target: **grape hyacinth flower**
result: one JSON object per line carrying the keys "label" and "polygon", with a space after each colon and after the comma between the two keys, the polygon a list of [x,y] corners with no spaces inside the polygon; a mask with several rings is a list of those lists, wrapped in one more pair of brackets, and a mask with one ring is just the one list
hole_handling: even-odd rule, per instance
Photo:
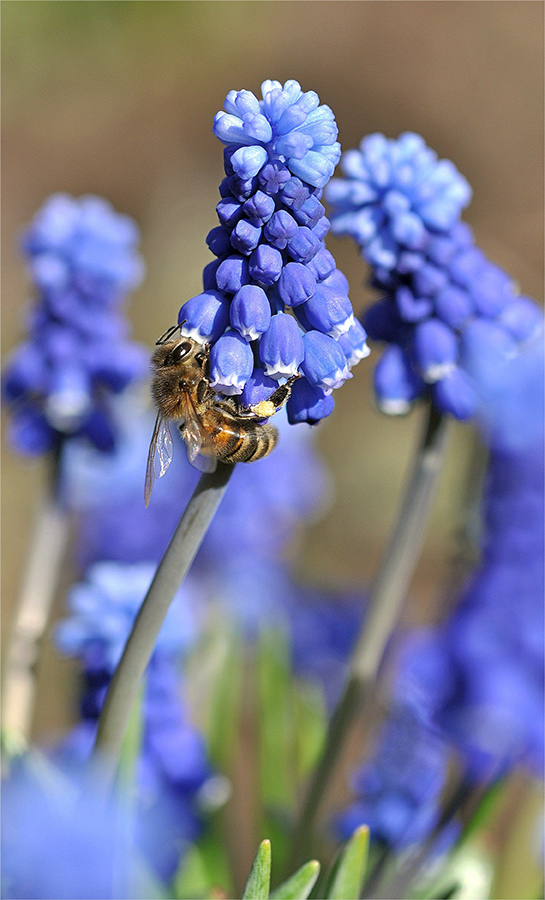
{"label": "grape hyacinth flower", "polygon": [[518,764],[541,776],[543,770],[544,706],[544,491],[543,398],[544,371],[543,346],[534,344],[502,367],[502,348],[495,343],[479,341],[471,371],[483,387],[486,401],[478,417],[490,452],[483,511],[482,560],[464,590],[459,605],[438,628],[409,635],[401,658],[397,692],[460,749],[469,781],[487,782]]}
{"label": "grape hyacinth flower", "polygon": [[364,329],[356,324],[345,281],[323,241],[330,227],[320,197],[340,157],[336,123],[331,108],[321,104],[315,91],[303,92],[297,81],[289,80],[283,85],[275,80],[262,83],[262,100],[249,91],[231,91],[214,120],[213,132],[224,144],[225,178],[220,187],[221,198],[216,208],[219,224],[207,235],[208,246],[217,259],[203,270],[203,292],[184,303],[179,314],[182,334],[210,344],[210,382],[220,396],[238,396],[245,406],[256,402],[249,387],[259,381],[262,400],[269,397],[279,382],[299,374],[287,406],[290,423],[304,421],[315,423],[331,413],[334,403],[330,393],[351,376],[350,368],[369,353]]}
{"label": "grape hyacinth flower", "polygon": [[86,196],[76,199],[64,194],[55,194],[48,199],[22,237],[22,246],[38,296],[28,315],[28,337],[12,354],[3,373],[2,396],[11,414],[9,438],[18,453],[40,455],[59,446],[65,438],[82,434],[100,450],[111,450],[115,441],[115,431],[109,409],[109,398],[147,374],[147,350],[127,338],[127,326],[119,308],[129,291],[137,287],[143,276],[143,263],[137,252],[138,230],[133,220],[114,211],[108,202],[98,197]]}
{"label": "grape hyacinth flower", "polygon": [[470,202],[471,188],[449,160],[440,160],[419,135],[405,132],[395,141],[376,133],[363,139],[358,150],[346,151],[340,164],[346,177],[332,179],[325,192],[332,207],[332,232],[352,236],[360,246],[363,257],[371,267],[371,284],[383,295],[362,317],[370,338],[387,344],[375,370],[375,392],[380,409],[389,414],[407,413],[416,399],[430,396],[437,410],[463,420],[473,417],[478,405],[476,386],[466,364],[467,346],[479,333],[481,323],[493,323],[505,348],[505,358],[517,353],[543,330],[539,307],[529,298],[520,296],[509,274],[488,259],[476,245],[471,228],[459,220],[462,209]]}
{"label": "grape hyacinth flower", "polygon": [[[149,665],[142,704],[142,740],[137,766],[137,780],[142,801],[137,810],[137,839],[157,875],[167,884],[174,876],[185,849],[199,836],[202,826],[198,794],[211,775],[203,737],[191,723],[185,709],[181,689],[180,663],[183,656],[196,639],[196,588],[187,580],[170,608],[160,633]],[[65,763],[85,761],[92,748],[98,719],[107,690],[155,567],[152,563],[130,565],[108,561],[92,565],[85,582],[75,586],[69,593],[70,616],[57,627],[55,641],[60,653],[81,660],[84,682],[81,704],[82,720],[56,750],[56,757]]]}
{"label": "grape hyacinth flower", "polygon": [[369,824],[372,839],[390,849],[401,850],[413,844],[424,841],[430,834],[439,817],[439,798],[447,775],[448,747],[430,729],[426,728],[410,708],[401,706],[392,711],[384,724],[372,757],[353,777],[352,783],[357,799],[349,808],[337,817],[336,826],[342,839],[346,841],[360,824]]}
{"label": "grape hyacinth flower", "polygon": [[150,896],[150,887],[142,877],[142,858],[135,843],[135,823],[132,809],[115,796],[105,798],[101,790],[100,771],[86,772],[74,765],[56,766],[33,751],[11,762],[9,774],[2,783],[2,897],[11,900],[117,900]]}

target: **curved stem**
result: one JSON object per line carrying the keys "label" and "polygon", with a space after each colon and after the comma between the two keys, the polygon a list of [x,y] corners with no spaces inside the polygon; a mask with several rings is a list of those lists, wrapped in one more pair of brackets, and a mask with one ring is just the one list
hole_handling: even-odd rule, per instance
{"label": "curved stem", "polygon": [[201,475],[193,494],[178,524],[141,606],[119,664],[111,681],[99,721],[93,757],[99,761],[105,788],[113,780],[125,732],[133,705],[137,697],[141,679],[152,654],[159,632],[172,601],[190,567],[225,491],[234,466],[220,463],[214,473]]}
{"label": "curved stem", "polygon": [[414,467],[398,517],[371,588],[364,625],[353,654],[344,691],[331,719],[323,752],[310,784],[295,833],[294,856],[304,856],[315,824],[316,817],[329,784],[338,764],[342,745],[350,728],[368,700],[382,661],[388,640],[399,617],[419,556],[424,538],[429,514],[444,459],[448,422],[430,405],[422,441],[417,453]]}
{"label": "curved stem", "polygon": [[39,509],[32,539],[11,637],[7,653],[3,683],[2,715],[5,738],[14,749],[23,749],[28,745],[32,723],[36,690],[36,665],[40,643],[47,625],[58,582],[59,571],[64,557],[69,532],[67,512],[58,501],[56,494],[59,456],[55,454],[44,498]]}

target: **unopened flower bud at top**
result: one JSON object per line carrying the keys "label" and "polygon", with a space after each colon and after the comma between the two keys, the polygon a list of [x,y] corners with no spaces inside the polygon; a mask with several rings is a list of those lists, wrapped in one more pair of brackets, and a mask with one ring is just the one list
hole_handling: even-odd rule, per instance
{"label": "unopened flower bud at top", "polygon": [[[215,116],[213,130],[224,144],[225,177],[220,186],[220,199],[216,207],[219,223],[206,238],[210,249],[218,258],[203,273],[204,294],[218,295],[219,319],[206,329],[204,323],[213,318],[211,300],[194,299],[183,306],[180,316],[188,320],[182,328],[196,327],[193,335],[210,343],[211,385],[218,394],[233,395],[245,390],[251,376],[250,355],[264,377],[277,381],[301,374],[305,353],[304,336],[324,331],[326,360],[313,359],[313,343],[309,343],[307,367],[315,396],[318,389],[327,393],[350,376],[349,369],[369,351],[356,328],[346,280],[323,242],[331,226],[320,197],[340,157],[336,123],[331,108],[321,104],[315,91],[304,92],[295,80],[285,82],[264,81],[260,100],[250,91],[231,91],[226,97],[223,110]],[[313,399],[313,406],[328,415],[333,405]],[[351,336],[344,348],[333,339],[349,332]],[[233,369],[238,360],[243,370],[236,376]],[[245,350],[238,346],[234,334],[244,342]],[[324,286],[319,298],[315,297],[318,286]],[[250,387],[241,402],[247,403]]]}

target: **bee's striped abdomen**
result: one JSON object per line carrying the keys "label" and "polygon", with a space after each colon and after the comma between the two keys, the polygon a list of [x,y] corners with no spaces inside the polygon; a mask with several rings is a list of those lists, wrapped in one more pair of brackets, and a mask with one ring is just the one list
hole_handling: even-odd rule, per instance
{"label": "bee's striped abdomen", "polygon": [[210,432],[215,448],[218,459],[225,463],[248,462],[260,459],[268,455],[277,443],[278,435],[277,429],[273,425],[250,422],[239,422],[226,416],[218,416]]}

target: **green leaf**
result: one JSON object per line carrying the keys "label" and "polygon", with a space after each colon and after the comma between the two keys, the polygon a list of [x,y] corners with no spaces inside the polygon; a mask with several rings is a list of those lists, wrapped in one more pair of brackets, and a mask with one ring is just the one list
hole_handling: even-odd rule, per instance
{"label": "green leaf", "polygon": [[476,833],[485,828],[496,814],[499,802],[503,799],[506,783],[506,779],[502,778],[492,783],[485,793],[477,807],[469,819],[460,838],[459,845],[472,839]]}
{"label": "green leaf", "polygon": [[276,900],[306,900],[308,897],[317,879],[320,871],[320,863],[314,860],[304,865],[289,878],[282,883],[270,896]]}
{"label": "green leaf", "polygon": [[203,731],[207,742],[210,759],[214,767],[224,772],[230,772],[236,751],[240,720],[241,687],[243,679],[244,654],[241,640],[234,630],[230,621],[218,615],[214,617],[203,640],[190,657],[187,664],[188,702],[193,711],[196,723]]}
{"label": "green leaf", "polygon": [[323,689],[318,685],[298,679],[295,684],[295,719],[297,762],[297,777],[299,782],[308,777],[317,763],[324,746],[328,720],[328,716]]}
{"label": "green leaf", "polygon": [[188,898],[194,900],[210,896],[214,889],[219,886],[228,893],[232,893],[232,878],[220,826],[218,822],[211,822],[207,831],[197,844],[190,846],[181,863],[174,880],[174,897],[179,899]]}
{"label": "green leaf", "polygon": [[260,792],[263,803],[274,808],[292,809],[295,803],[296,791],[295,777],[296,767],[296,755],[294,717],[294,686],[292,676],[288,638],[286,632],[279,628],[269,628],[262,631],[260,635],[258,653],[259,717],[260,749]]}
{"label": "green leaf", "polygon": [[242,896],[242,900],[268,900],[270,887],[271,863],[271,845],[270,840],[264,840],[260,845],[252,865],[251,871]]}
{"label": "green leaf", "polygon": [[346,845],[335,868],[331,884],[327,896],[328,900],[355,900],[359,898],[366,871],[369,846],[369,828],[361,825],[354,833]]}

